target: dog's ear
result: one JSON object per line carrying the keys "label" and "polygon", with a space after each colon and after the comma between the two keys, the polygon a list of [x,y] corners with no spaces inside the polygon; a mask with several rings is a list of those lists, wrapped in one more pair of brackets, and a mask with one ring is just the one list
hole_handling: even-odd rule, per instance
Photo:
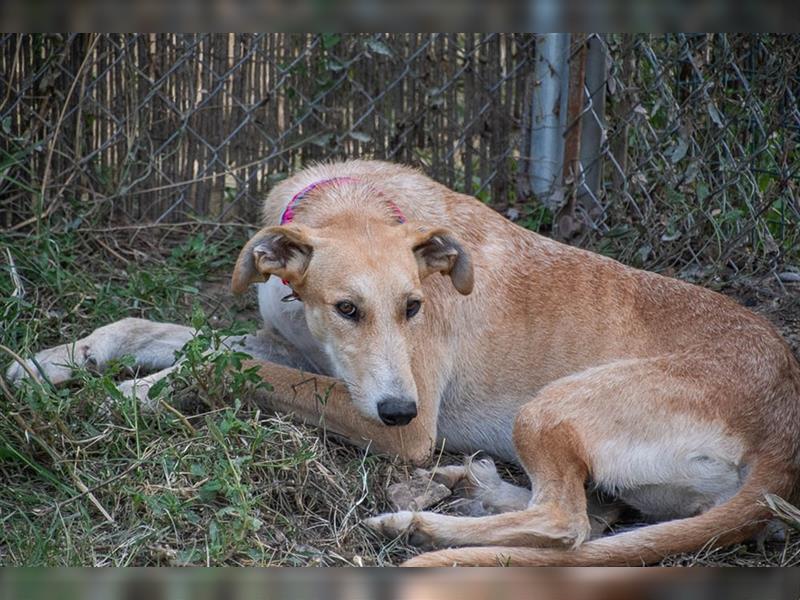
{"label": "dog's ear", "polygon": [[302,280],[309,263],[313,251],[312,238],[307,228],[296,224],[268,227],[261,230],[244,246],[237,260],[232,277],[231,288],[234,294],[242,294],[251,283],[266,281],[270,275],[274,275],[292,284],[297,284]]}
{"label": "dog's ear", "polygon": [[474,279],[472,262],[468,253],[457,239],[446,229],[439,228],[430,230],[422,229],[415,229],[413,235],[412,248],[419,266],[420,280],[435,272],[439,272],[445,275],[449,275],[456,290],[464,295],[470,294],[473,288]]}

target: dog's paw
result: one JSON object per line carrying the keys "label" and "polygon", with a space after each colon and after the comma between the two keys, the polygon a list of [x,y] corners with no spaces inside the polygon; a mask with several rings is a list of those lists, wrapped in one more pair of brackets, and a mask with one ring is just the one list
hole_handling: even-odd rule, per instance
{"label": "dog's paw", "polygon": [[[476,459],[469,456],[462,465],[452,465],[440,467],[423,473],[415,473],[444,486],[452,491],[452,499],[449,509],[456,514],[467,516],[483,516],[505,512],[508,508],[495,506],[495,496],[501,495],[500,491],[506,488],[511,488],[510,484],[504,483],[492,459],[488,458]],[[510,509],[524,509],[524,501],[522,506]]]}
{"label": "dog's paw", "polygon": [[537,530],[542,536],[542,545],[551,545],[557,547],[574,549],[580,546],[591,537],[591,524],[587,515],[568,515],[555,506],[546,510],[547,517],[537,525]]}
{"label": "dog's paw", "polygon": [[420,529],[416,512],[409,511],[400,511],[392,513],[387,513],[364,520],[364,524],[374,531],[386,537],[394,539],[403,536],[407,536],[408,542],[413,545],[418,546],[428,546],[431,542],[430,536]]}
{"label": "dog's paw", "polygon": [[18,362],[13,362],[7,370],[5,376],[6,381],[16,386],[20,385],[21,381],[31,377],[30,373],[32,373],[34,378],[38,381],[43,379],[32,359],[24,360],[24,366]]}
{"label": "dog's paw", "polygon": [[397,511],[399,512],[387,513],[366,519],[364,523],[366,526],[376,532],[388,537],[397,537],[409,531],[412,526],[414,513],[411,511]]}
{"label": "dog's paw", "polygon": [[6,371],[6,380],[15,385],[19,385],[23,380],[32,378],[38,381],[46,380],[55,385],[66,382],[72,377],[74,368],[84,366],[88,368],[95,366],[95,362],[90,354],[88,347],[67,344],[40,351],[31,359],[24,360],[24,366],[18,362],[14,362]]}
{"label": "dog's paw", "polygon": [[502,480],[492,459],[488,458],[474,459],[470,457],[461,465],[453,465],[438,467],[429,471],[420,469],[416,471],[425,473],[430,479],[447,487],[459,495],[472,498],[474,490],[497,487]]}
{"label": "dog's paw", "polygon": [[[159,402],[158,398],[149,398],[149,392],[156,381],[144,376],[143,378],[136,378],[118,383],[116,386],[122,398],[136,402],[142,412],[155,412],[159,407]],[[121,398],[109,396],[106,401],[107,406],[117,401]]]}
{"label": "dog's paw", "polygon": [[436,542],[432,533],[436,529],[432,525],[432,520],[436,519],[435,513],[425,512],[399,511],[392,513],[386,513],[366,520],[365,523],[368,527],[386,537],[394,539],[404,536],[409,544],[425,548],[434,548]]}

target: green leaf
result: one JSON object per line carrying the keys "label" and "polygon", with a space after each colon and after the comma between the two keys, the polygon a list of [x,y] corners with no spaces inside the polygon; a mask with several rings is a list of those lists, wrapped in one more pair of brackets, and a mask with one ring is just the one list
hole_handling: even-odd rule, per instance
{"label": "green leaf", "polygon": [[219,543],[219,530],[217,522],[212,520],[209,526],[209,537],[213,545]]}
{"label": "green leaf", "polygon": [[102,378],[102,385],[107,394],[114,400],[119,401],[124,401],[124,396],[117,386],[114,381],[108,378]]}
{"label": "green leaf", "polygon": [[183,550],[179,551],[177,560],[179,564],[190,564],[199,561],[202,556],[200,550],[196,549],[191,549],[187,550]]}
{"label": "green leaf", "polygon": [[157,398],[160,394],[166,387],[168,383],[168,379],[166,377],[155,382],[149,389],[147,395],[149,399],[153,399]]}
{"label": "green leaf", "polygon": [[203,312],[200,308],[196,307],[192,314],[191,324],[194,329],[200,329],[204,325],[206,320]]}
{"label": "green leaf", "polygon": [[341,36],[336,33],[322,33],[322,44],[325,49],[331,48],[337,45],[341,40]]}
{"label": "green leaf", "polygon": [[724,127],[723,118],[716,107],[713,102],[709,101],[707,105],[707,109],[712,120],[720,128]]}
{"label": "green leaf", "polygon": [[329,145],[333,141],[334,137],[333,134],[328,133],[324,133],[316,136],[310,142],[316,146],[325,147]]}
{"label": "green leaf", "polygon": [[[327,70],[337,72],[346,69],[346,66],[339,61],[339,60],[334,58],[330,58],[330,59],[326,61],[326,66]],[[333,82],[331,79],[326,79],[328,88]]]}
{"label": "green leaf", "polygon": [[645,243],[637,250],[635,255],[637,262],[641,265],[645,264],[647,260],[652,252],[652,247],[649,243]]}
{"label": "green leaf", "polygon": [[689,146],[688,142],[684,138],[680,138],[674,147],[670,155],[670,159],[673,164],[677,163],[686,156]]}
{"label": "green leaf", "polygon": [[701,203],[703,203],[710,193],[710,190],[707,184],[702,182],[697,184],[696,192],[698,201]]}
{"label": "green leaf", "polygon": [[681,231],[674,226],[670,224],[662,235],[660,239],[665,242],[670,242],[678,240],[682,236]]}
{"label": "green leaf", "polygon": [[352,131],[348,133],[349,137],[359,142],[364,143],[370,142],[373,139],[370,135],[364,132],[356,131]]}
{"label": "green leaf", "polygon": [[199,494],[200,499],[206,502],[209,502],[214,500],[222,489],[224,485],[219,480],[215,479],[207,482],[200,487]]}
{"label": "green leaf", "polygon": [[372,38],[366,41],[366,45],[368,49],[376,54],[378,54],[389,57],[394,56],[391,50],[386,44],[379,40],[374,38]]}
{"label": "green leaf", "polygon": [[619,224],[612,227],[603,235],[606,237],[622,237],[628,235],[630,231],[630,227],[626,224]]}

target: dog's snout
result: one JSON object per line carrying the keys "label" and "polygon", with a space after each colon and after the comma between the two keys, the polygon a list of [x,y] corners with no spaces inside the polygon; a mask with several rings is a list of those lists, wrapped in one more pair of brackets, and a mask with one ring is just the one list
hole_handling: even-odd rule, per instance
{"label": "dog's snout", "polygon": [[417,416],[417,409],[416,402],[407,398],[387,397],[379,401],[377,407],[379,417],[385,425],[392,426],[397,426],[406,425]]}

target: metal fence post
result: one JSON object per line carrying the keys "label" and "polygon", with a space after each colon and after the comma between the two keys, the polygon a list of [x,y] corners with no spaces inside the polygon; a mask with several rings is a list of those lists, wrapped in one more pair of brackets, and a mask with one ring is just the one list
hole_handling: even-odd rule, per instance
{"label": "metal fence post", "polygon": [[563,203],[563,183],[562,179],[564,143],[563,132],[565,127],[566,115],[568,76],[569,34],[544,34],[537,37],[535,57],[534,83],[531,99],[531,119],[529,177],[531,192],[546,206],[555,212]]}
{"label": "metal fence post", "polygon": [[605,105],[605,97],[607,74],[606,63],[607,59],[605,43],[596,35],[592,35],[587,42],[587,53],[585,71],[585,91],[589,108],[583,113],[580,149],[580,159],[582,184],[578,192],[578,202],[591,220],[596,221],[602,209],[597,200],[603,173],[602,146],[606,124]]}

